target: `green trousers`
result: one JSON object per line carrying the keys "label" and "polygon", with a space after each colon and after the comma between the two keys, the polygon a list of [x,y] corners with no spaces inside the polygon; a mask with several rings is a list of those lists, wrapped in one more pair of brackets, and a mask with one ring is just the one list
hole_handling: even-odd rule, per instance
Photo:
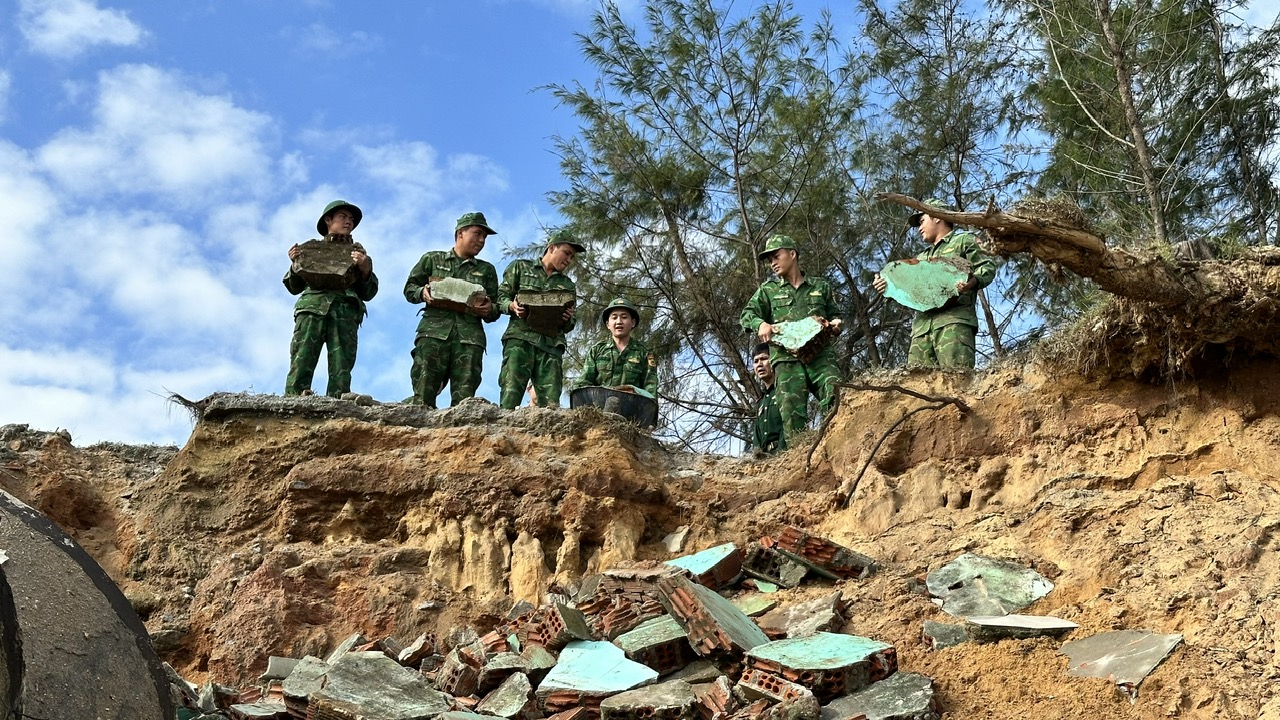
{"label": "green trousers", "polygon": [[290,366],[285,387],[285,395],[297,395],[310,390],[315,370],[322,348],[327,347],[327,366],[328,378],[326,394],[337,398],[351,389],[351,373],[356,361],[358,329],[363,318],[362,308],[356,303],[334,301],[325,315],[308,312],[295,313],[295,325],[290,346]]}
{"label": "green trousers", "polygon": [[976,328],[963,323],[952,323],[912,337],[907,359],[907,366],[934,366],[946,368],[961,368],[974,369],[976,361]]}
{"label": "green trousers", "polygon": [[840,372],[833,352],[827,351],[814,358],[807,364],[794,360],[779,361],[773,365],[775,376],[776,400],[783,424],[784,436],[788,445],[795,435],[808,427],[807,402],[811,392],[818,398],[821,410],[824,414],[830,411],[835,401],[837,384],[840,380]]}
{"label": "green trousers", "polygon": [[528,385],[532,381],[538,405],[542,407],[558,407],[563,385],[563,365],[561,356],[544,351],[525,341],[513,337],[503,341],[503,357],[499,382],[501,390],[500,405],[510,410],[519,406]]}
{"label": "green trousers", "polygon": [[450,387],[451,405],[457,405],[463,400],[474,396],[480,384],[484,351],[480,346],[460,341],[455,330],[444,340],[419,336],[412,352],[411,381],[414,395],[413,402],[432,408],[437,408],[437,397],[447,383]]}

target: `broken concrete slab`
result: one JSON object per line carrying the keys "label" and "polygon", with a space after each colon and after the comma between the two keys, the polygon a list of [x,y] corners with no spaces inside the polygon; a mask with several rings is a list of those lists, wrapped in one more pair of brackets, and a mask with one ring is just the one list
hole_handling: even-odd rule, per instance
{"label": "broken concrete slab", "polygon": [[940,720],[941,708],[933,689],[933,682],[930,678],[913,673],[899,672],[850,695],[836,699],[822,709],[820,720]]}
{"label": "broken concrete slab", "polygon": [[652,683],[658,679],[658,672],[644,665],[627,659],[623,650],[612,643],[601,641],[573,641],[568,644],[560,654],[559,660],[537,688],[537,695],[542,698],[553,692],[560,691],[590,695],[607,696]]}
{"label": "broken concrete slab", "polygon": [[896,649],[891,645],[864,637],[835,633],[821,632],[808,637],[780,640],[759,646],[747,652],[746,659],[748,667],[761,669],[806,686],[823,702],[873,683],[897,671]]}
{"label": "broken concrete slab", "polygon": [[466,711],[450,711],[440,715],[436,720],[492,720],[492,715],[483,715]]}
{"label": "broken concrete slab", "polygon": [[696,708],[701,718],[723,718],[736,711],[739,701],[733,690],[735,685],[727,677],[722,675],[711,682],[692,686],[696,699]]}
{"label": "broken concrete slab", "polygon": [[557,661],[556,657],[544,648],[533,644],[521,651],[520,656],[525,665],[525,672],[536,687],[547,674],[555,665]]}
{"label": "broken concrete slab", "polygon": [[489,658],[480,671],[477,681],[477,693],[482,695],[491,691],[499,686],[510,676],[518,672],[523,674],[527,669],[527,665],[522,657],[516,653],[506,652],[501,652]]}
{"label": "broken concrete slab", "polygon": [[622,648],[628,658],[652,668],[661,675],[679,670],[695,658],[688,640],[688,635],[676,620],[668,614],[646,621],[630,631],[621,635],[612,642]]}
{"label": "broken concrete slab", "polygon": [[845,624],[845,619],[841,612],[843,606],[842,593],[838,590],[828,596],[774,610],[760,618],[756,623],[772,638],[788,638],[803,637],[824,631],[837,631]]}
{"label": "broken concrete slab", "polygon": [[473,662],[471,656],[462,652],[459,648],[454,648],[445,657],[444,661],[437,670],[435,684],[440,691],[456,697],[470,695],[477,691],[478,687],[480,668]]}
{"label": "broken concrete slab", "polygon": [[280,720],[289,718],[284,703],[271,701],[261,701],[256,703],[242,704],[233,704],[227,709],[228,713],[233,720]]}
{"label": "broken concrete slab", "polygon": [[668,560],[665,564],[686,571],[695,582],[715,590],[719,590],[732,584],[741,576],[744,553],[735,543],[730,542],[704,550],[694,554]]}
{"label": "broken concrete slab", "polygon": [[559,650],[573,640],[593,640],[590,627],[582,611],[558,602],[551,605],[543,617],[540,632],[543,645],[550,650]]}
{"label": "broken concrete slab", "polygon": [[923,637],[933,650],[939,650],[967,643],[970,639],[964,625],[931,621],[924,621],[923,626]]}
{"label": "broken concrete slab", "polygon": [[457,312],[466,313],[481,305],[488,296],[483,286],[478,284],[457,278],[433,278],[429,284],[433,305],[453,310]]}
{"label": "broken concrete slab", "polygon": [[925,311],[941,307],[949,300],[957,296],[956,284],[968,281],[971,264],[963,258],[939,258],[925,260],[910,258],[889,263],[879,272],[887,285],[884,295],[904,306],[919,311]]}
{"label": "broken concrete slab", "polygon": [[1137,687],[1172,651],[1183,639],[1182,634],[1161,634],[1146,630],[1120,630],[1101,633],[1090,637],[1064,643],[1059,651],[1069,657],[1068,673],[1073,676],[1109,679],[1132,697],[1136,694]]}
{"label": "broken concrete slab", "polygon": [[942,610],[956,617],[989,616],[1015,613],[1048,594],[1054,587],[1051,582],[1033,570],[1011,562],[965,553],[950,563],[928,574],[926,584],[931,595],[942,600]]}
{"label": "broken concrete slab", "polygon": [[345,654],[352,651],[356,647],[367,643],[368,641],[361,633],[357,632],[347,637],[336,646],[324,660],[325,664],[332,665]]}
{"label": "broken concrete slab", "polygon": [[301,660],[294,658],[290,658],[275,656],[269,656],[267,668],[257,680],[264,683],[273,680],[282,680],[286,678],[291,674]]}
{"label": "broken concrete slab", "polygon": [[825,538],[792,526],[786,526],[776,539],[776,548],[809,565],[814,571],[831,579],[864,579],[876,571],[877,565],[874,559],[856,552]]}
{"label": "broken concrete slab", "polygon": [[705,660],[696,660],[686,665],[669,676],[668,680],[682,680],[692,685],[713,682],[718,678],[723,676],[723,673],[715,663]]}
{"label": "broken concrete slab", "polygon": [[750,590],[755,590],[761,593],[776,593],[780,587],[776,584],[754,578],[748,578],[741,583],[743,587]]}
{"label": "broken concrete slab", "polygon": [[706,655],[718,652],[744,652],[767,642],[768,638],[759,627],[728,600],[706,587],[696,584],[680,575],[661,580],[658,585],[663,605],[688,634],[690,643],[698,654]]}
{"label": "broken concrete slab", "polygon": [[360,275],[352,256],[354,244],[342,242],[330,242],[323,240],[311,240],[298,245],[298,255],[291,265],[292,271],[306,281],[308,287],[318,290],[343,290],[354,284]]}
{"label": "broken concrete slab", "polygon": [[968,636],[977,643],[994,642],[1003,639],[1027,639],[1035,637],[1060,637],[1079,627],[1077,623],[1050,616],[1010,614],[997,616],[974,616],[966,618],[965,629]]}
{"label": "broken concrete slab", "polygon": [[311,656],[306,656],[298,662],[293,671],[282,682],[282,696],[287,709],[294,715],[305,717],[310,696],[323,688],[329,665],[318,658]]}
{"label": "broken concrete slab", "polygon": [[563,312],[576,304],[576,294],[570,291],[550,290],[548,291],[519,291],[514,298],[519,304],[525,306],[527,313],[524,318],[526,324],[535,331],[541,334],[554,337],[560,333],[564,325]]}
{"label": "broken concrete slab", "polygon": [[807,363],[821,351],[838,333],[838,329],[814,317],[808,317],[797,320],[777,323],[773,325],[775,332],[770,342],[782,348],[790,354]]}
{"label": "broken concrete slab", "polygon": [[793,588],[799,585],[810,570],[809,566],[773,548],[753,542],[748,548],[743,563],[743,572],[754,578],[787,588]]}
{"label": "broken concrete slab", "polygon": [[501,685],[488,694],[475,709],[479,713],[506,718],[515,718],[526,717],[532,714],[535,708],[533,687],[527,676],[522,672],[517,672],[508,676]]}
{"label": "broken concrete slab", "polygon": [[777,599],[764,597],[760,595],[746,595],[732,599],[731,602],[749,617],[758,617],[765,614],[777,607],[778,603]]}
{"label": "broken concrete slab", "polygon": [[606,698],[600,706],[602,720],[680,720],[693,717],[695,696],[690,684],[677,680],[631,690]]}
{"label": "broken concrete slab", "polygon": [[145,626],[121,590],[83,548],[45,516],[6,492],[0,492],[0,545],[6,557],[0,565],[0,657],[7,671],[0,674],[0,716],[109,718],[125,720],[175,717],[169,678],[150,641]]}
{"label": "broken concrete slab", "polygon": [[324,688],[310,696],[318,717],[330,717],[323,714],[327,710],[335,717],[343,717],[340,713],[345,712],[355,716],[381,720],[430,720],[450,709],[451,702],[444,694],[430,687],[425,678],[418,672],[402,666],[381,652],[353,652],[344,655],[330,667],[327,673]]}

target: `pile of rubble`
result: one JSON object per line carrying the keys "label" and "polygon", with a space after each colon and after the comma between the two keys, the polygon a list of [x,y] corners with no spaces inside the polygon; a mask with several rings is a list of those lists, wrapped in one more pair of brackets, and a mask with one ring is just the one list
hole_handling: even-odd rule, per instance
{"label": "pile of rubble", "polygon": [[[588,577],[570,594],[549,594],[542,606],[518,602],[500,625],[482,636],[470,628],[456,628],[443,639],[424,634],[405,646],[391,638],[373,641],[354,634],[325,658],[271,658],[259,686],[240,691],[211,684],[197,688],[174,676],[179,719],[401,720],[487,718],[577,720],[627,720],[784,718],[788,720],[937,720],[942,712],[930,678],[899,670],[893,645],[844,633],[846,605],[840,592],[780,609],[770,595],[812,577],[841,580],[866,578],[877,569],[873,559],[797,528],[787,526],[776,538],[766,537],[744,549],[730,543],[661,563],[634,563]],[[1063,633],[1075,626],[1055,619],[1011,615],[1053,587],[1030,570],[1032,578],[978,556],[964,556],[921,582],[946,611],[965,617],[965,625],[926,624],[925,635],[937,648],[964,641]],[[1082,656],[1073,668],[1095,661]],[[1116,648],[1104,641],[1103,653]]]}

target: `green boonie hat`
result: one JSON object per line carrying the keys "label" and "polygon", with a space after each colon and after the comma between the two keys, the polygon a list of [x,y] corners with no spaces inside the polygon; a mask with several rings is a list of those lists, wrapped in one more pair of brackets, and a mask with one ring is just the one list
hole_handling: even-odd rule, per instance
{"label": "green boonie hat", "polygon": [[497,234],[497,231],[493,229],[487,224],[487,220],[482,212],[470,212],[464,214],[458,218],[455,228],[455,232],[469,226],[478,226],[484,229],[487,235]]}
{"label": "green boonie hat", "polygon": [[328,234],[327,224],[325,222],[325,218],[337,209],[344,208],[348,209],[353,215],[353,229],[359,224],[362,218],[362,212],[360,208],[344,200],[336,200],[329,203],[325,208],[317,222],[317,230],[322,237]]}
{"label": "green boonie hat", "polygon": [[601,325],[605,325],[611,312],[618,309],[625,309],[631,314],[636,325],[638,326],[640,321],[639,309],[625,298],[619,297],[612,300],[610,304],[601,312]]}
{"label": "green boonie hat", "polygon": [[583,253],[586,249],[584,245],[578,241],[574,234],[567,229],[561,228],[549,232],[547,239],[547,247],[558,244],[567,244],[574,248],[577,253]]}
{"label": "green boonie hat", "polygon": [[791,237],[786,235],[776,234],[768,239],[763,250],[758,255],[758,259],[762,260],[775,251],[781,249],[792,249],[798,252],[798,248],[795,242]]}
{"label": "green boonie hat", "polygon": [[[941,210],[955,212],[956,210],[945,200],[938,198],[930,198],[924,203]],[[908,225],[911,227],[918,227],[922,217],[925,213],[921,211],[915,211],[909,216]]]}

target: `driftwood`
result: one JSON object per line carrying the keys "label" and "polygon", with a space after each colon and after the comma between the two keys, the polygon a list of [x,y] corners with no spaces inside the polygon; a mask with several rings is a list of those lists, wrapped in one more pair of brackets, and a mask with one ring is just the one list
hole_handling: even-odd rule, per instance
{"label": "driftwood", "polygon": [[1048,203],[1028,202],[1006,212],[990,206],[981,212],[953,212],[936,208],[904,195],[883,192],[876,197],[964,225],[985,230],[994,251],[1001,255],[1027,253],[1050,266],[1065,269],[1094,282],[1099,288],[1123,300],[1094,329],[1114,341],[1100,350],[1125,357],[1135,374],[1159,365],[1162,372],[1186,370],[1194,358],[1214,354],[1216,348],[1227,352],[1274,353],[1280,348],[1280,248],[1247,248],[1230,260],[1182,260],[1169,250],[1126,250],[1108,247],[1105,238],[1093,232],[1077,208],[1074,213]]}

